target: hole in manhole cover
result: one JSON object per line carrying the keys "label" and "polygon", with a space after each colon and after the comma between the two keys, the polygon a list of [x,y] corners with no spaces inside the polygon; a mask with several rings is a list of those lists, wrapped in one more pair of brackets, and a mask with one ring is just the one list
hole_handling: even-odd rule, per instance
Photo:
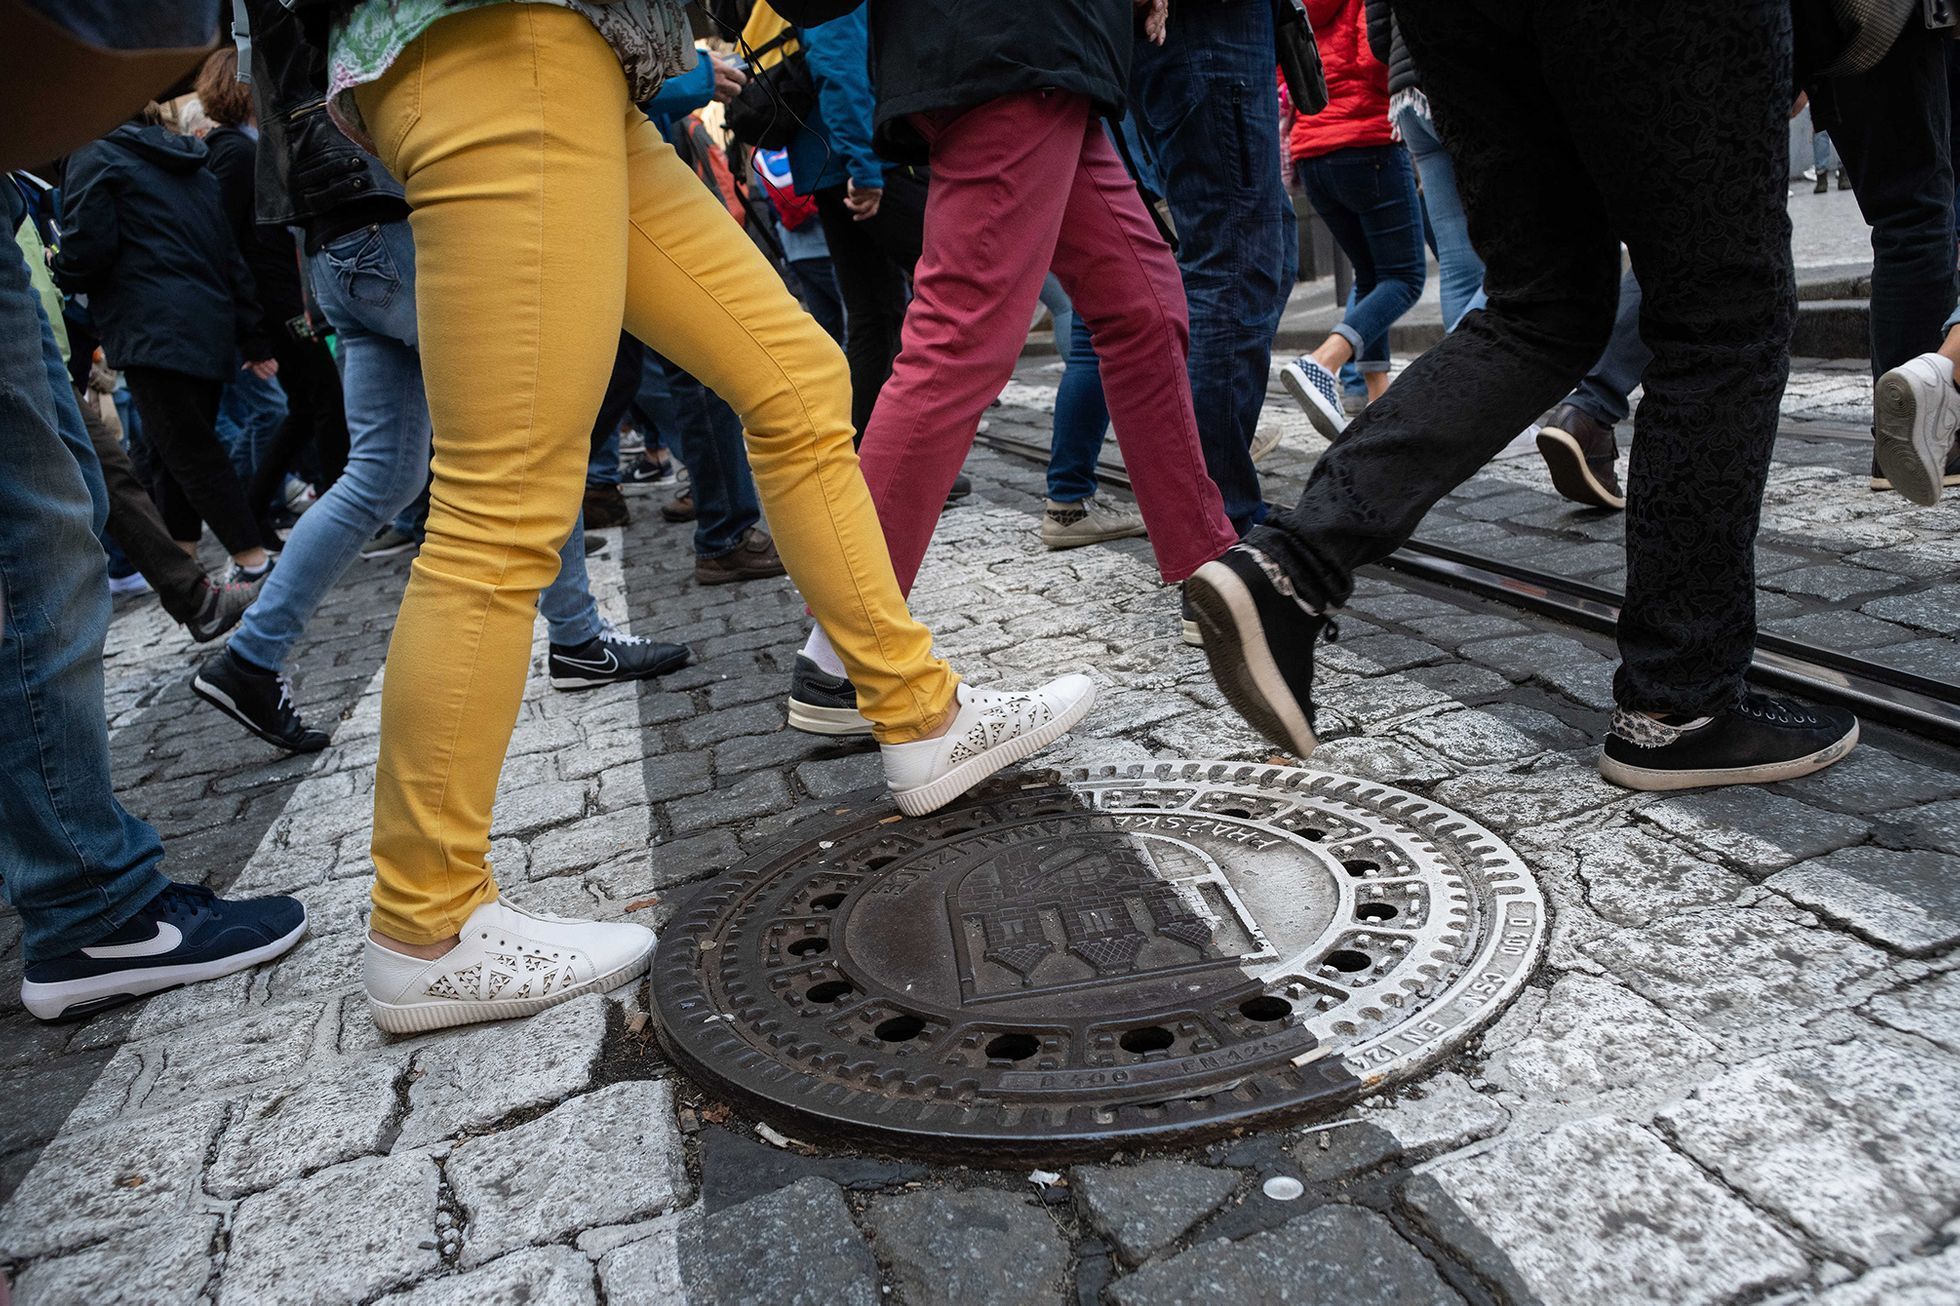
{"label": "hole in manhole cover", "polygon": [[1498,1011],[1523,982],[1543,943],[1544,909],[1537,887],[1512,851],[1479,824],[1416,796],[1347,776],[1247,764],[1178,762],[1131,769],[1005,777],[933,816],[896,822],[882,793],[848,796],[798,842],[765,852],[699,889],[671,926],[655,960],[653,989],[669,1051],[689,1074],[803,1137],[833,1136],[956,1157],[1077,1156],[1145,1141],[1170,1144],[1284,1114],[1334,1109],[1443,1057]]}

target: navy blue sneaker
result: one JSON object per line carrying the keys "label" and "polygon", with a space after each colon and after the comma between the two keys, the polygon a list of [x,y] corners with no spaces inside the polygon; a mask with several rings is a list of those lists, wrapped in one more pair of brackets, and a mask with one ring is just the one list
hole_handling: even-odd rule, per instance
{"label": "navy blue sneaker", "polygon": [[22,1004],[40,1020],[76,1019],[155,992],[230,974],[279,957],[291,949],[306,931],[306,912],[298,899],[280,896],[232,900],[221,898],[208,888],[173,882],[123,926],[101,940],[66,955],[27,965],[22,979]]}

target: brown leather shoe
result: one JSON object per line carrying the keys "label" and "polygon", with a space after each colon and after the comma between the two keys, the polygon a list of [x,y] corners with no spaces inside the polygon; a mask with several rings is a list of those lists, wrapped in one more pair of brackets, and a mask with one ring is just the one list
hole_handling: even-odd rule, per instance
{"label": "brown leather shoe", "polygon": [[1559,404],[1540,428],[1537,443],[1558,492],[1569,500],[1590,506],[1620,511],[1625,508],[1625,495],[1617,475],[1617,446],[1612,428],[1571,403]]}
{"label": "brown leather shoe", "polygon": [[665,521],[672,523],[681,523],[695,521],[697,514],[696,506],[690,487],[679,492],[669,501],[661,505],[660,514]]}
{"label": "brown leather shoe", "polygon": [[694,573],[697,583],[705,585],[729,583],[780,576],[787,574],[772,539],[765,531],[751,527],[733,551],[716,558],[697,558]]}
{"label": "brown leather shoe", "polygon": [[625,526],[630,522],[630,515],[621,487],[615,486],[587,487],[583,504],[583,517],[585,528],[592,529]]}

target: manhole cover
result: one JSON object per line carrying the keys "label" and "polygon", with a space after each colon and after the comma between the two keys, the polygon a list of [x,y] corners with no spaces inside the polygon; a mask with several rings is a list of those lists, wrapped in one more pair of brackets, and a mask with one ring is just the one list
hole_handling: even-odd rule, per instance
{"label": "manhole cover", "polygon": [[924,819],[899,820],[881,794],[848,799],[803,842],[759,856],[701,889],[660,941],[653,987],[671,1054],[701,1082],[803,1136],[852,1135],[875,1145],[947,1155],[1070,1154],[1139,1141],[1170,1142],[1278,1113],[1342,1104],[1442,1055],[1495,1013],[1524,980],[1544,938],[1544,905],[1532,877],[1502,841],[1469,819],[1402,791],[1336,774],[1243,764],[1172,762],[1141,768],[1014,777]]}

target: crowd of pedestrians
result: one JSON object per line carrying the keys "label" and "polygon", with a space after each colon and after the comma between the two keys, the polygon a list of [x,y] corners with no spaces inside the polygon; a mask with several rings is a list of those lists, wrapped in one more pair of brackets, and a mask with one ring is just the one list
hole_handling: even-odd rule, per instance
{"label": "crowd of pedestrians", "polygon": [[[625,485],[665,486],[664,519],[693,523],[698,585],[790,576],[814,619],[786,689],[790,727],[875,738],[900,813],[929,813],[1060,737],[1094,708],[1091,678],[983,685],[947,665],[906,603],[942,511],[968,491],[961,467],[1045,305],[1064,361],[1041,541],[1056,549],[1144,533],[1225,698],[1269,741],[1300,759],[1314,751],[1314,659],[1361,567],[1397,549],[1435,502],[1527,431],[1567,498],[1626,514],[1627,589],[1603,775],[1636,790],[1769,782],[1827,767],[1856,743],[1856,719],[1752,690],[1754,543],[1794,321],[1786,120],[1806,104],[1873,229],[1874,486],[1928,504],[1960,479],[1953,122],[1958,45],[1914,15],[1889,42],[1841,32],[1792,0],[1521,6],[1496,0],[967,0],[473,0],[236,0],[231,39],[188,70],[182,52],[212,46],[216,0],[106,18],[84,5],[51,27],[50,69],[96,65],[89,111],[9,134],[7,201],[21,252],[0,259],[1,880],[24,925],[24,1002],[38,1017],[68,1017],[279,956],[306,930],[295,899],[232,899],[165,877],[157,832],[121,808],[110,785],[101,660],[112,592],[150,587],[207,653],[189,683],[198,699],[281,751],[328,748],[284,670],[322,599],[368,559],[414,550],[384,677],[364,980],[375,1023],[395,1033],[522,1015],[645,972],[655,940],[643,927],[532,914],[501,898],[488,860],[491,813],[540,615],[548,625],[550,684],[563,691],[661,676],[689,662],[689,649],[620,633],[589,592],[586,532],[629,520]],[[1327,446],[1296,505],[1271,509],[1260,487],[1258,425],[1299,249],[1292,184],[1354,267],[1353,289],[1326,340],[1278,369]],[[1421,296],[1433,248],[1448,335],[1391,379],[1390,330]],[[1138,511],[1097,496],[1093,465],[1113,429]],[[1625,482],[1615,431],[1641,392]],[[228,565],[209,575],[198,562],[207,528]],[[1318,60],[1281,34],[1303,23]]]}

